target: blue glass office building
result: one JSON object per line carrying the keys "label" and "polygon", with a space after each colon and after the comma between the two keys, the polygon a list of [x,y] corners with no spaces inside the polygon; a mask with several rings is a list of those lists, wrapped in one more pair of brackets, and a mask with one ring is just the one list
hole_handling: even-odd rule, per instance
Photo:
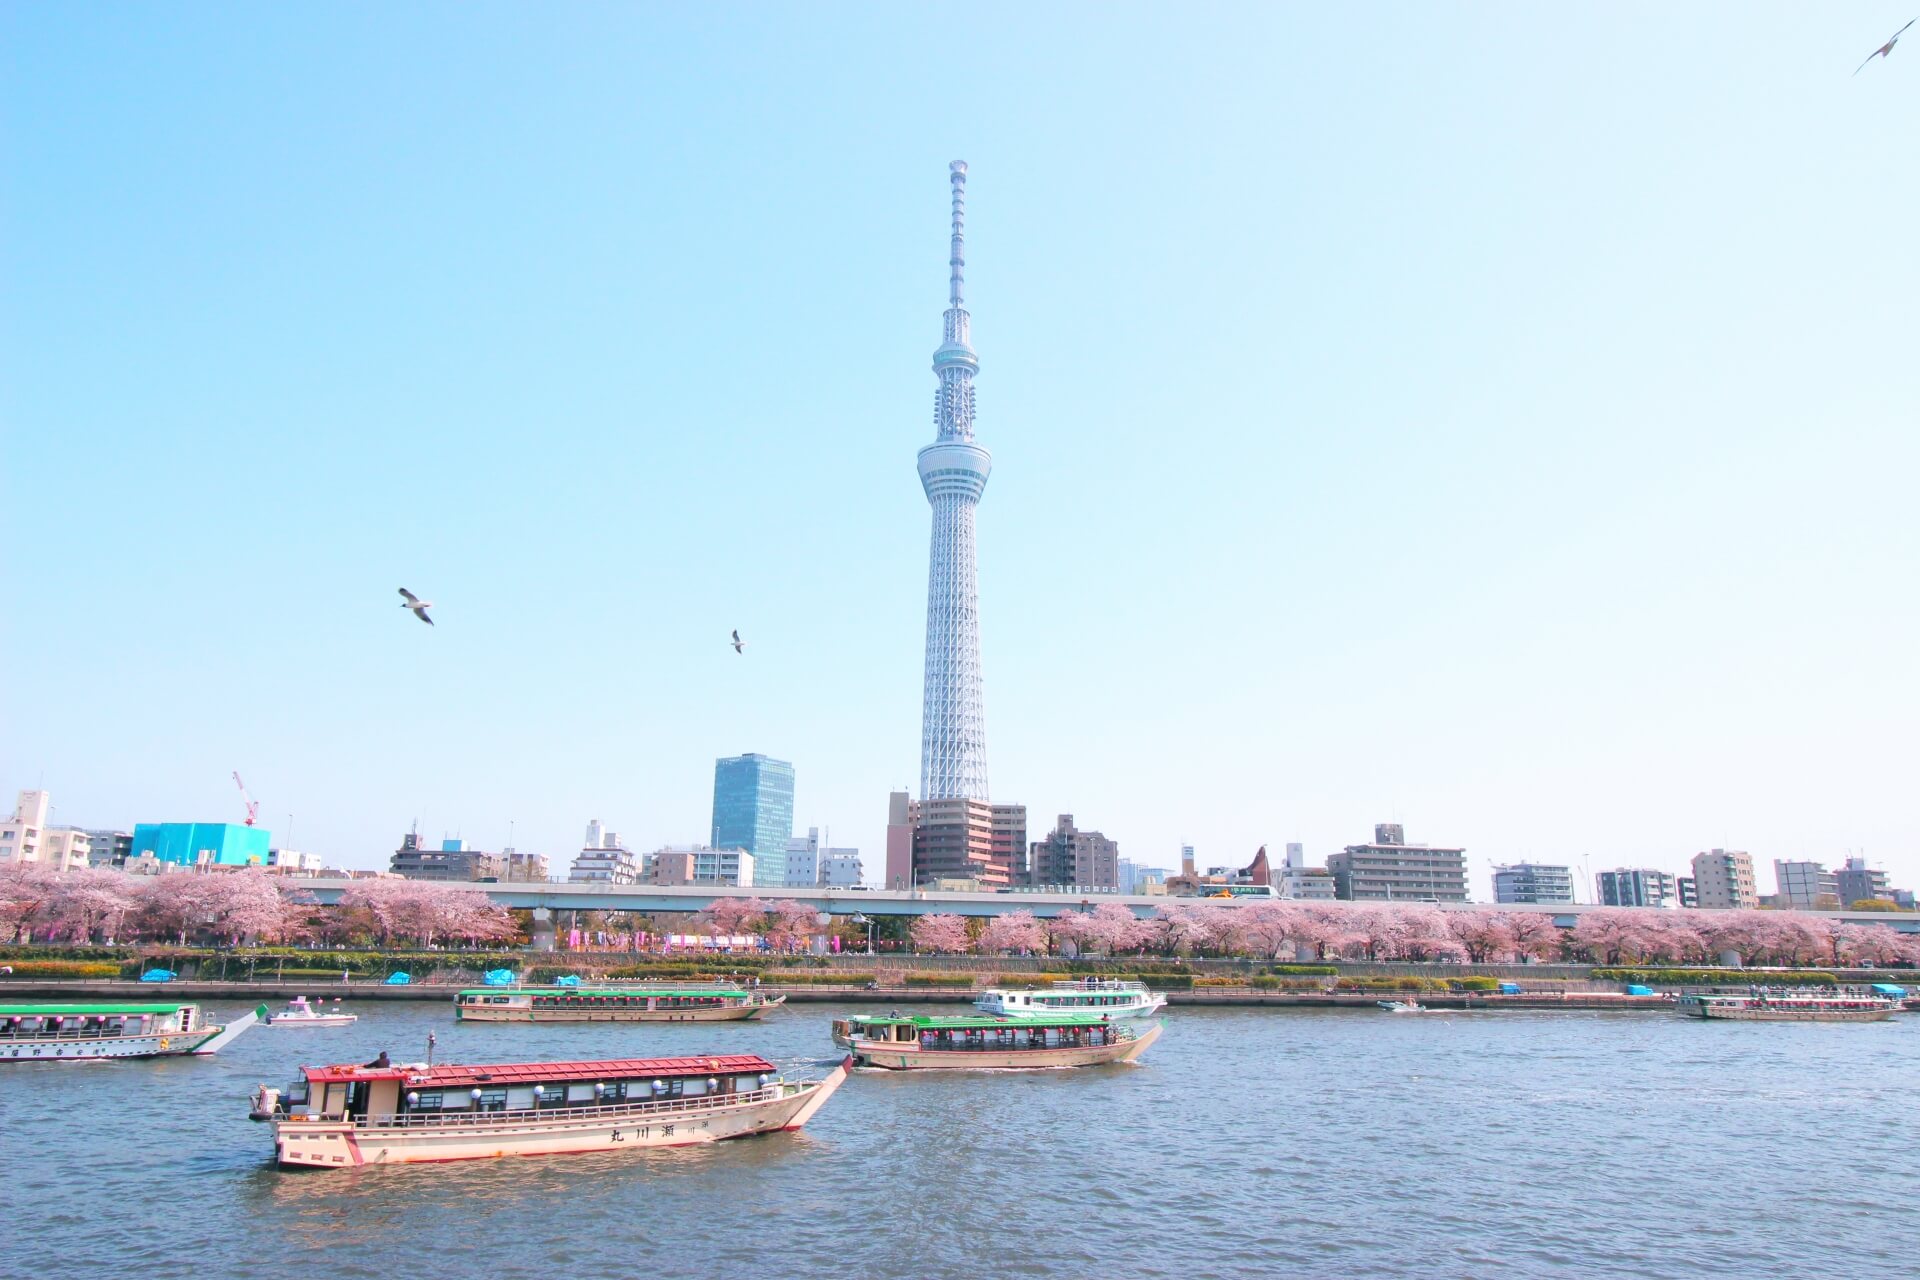
{"label": "blue glass office building", "polygon": [[142,823],[135,826],[130,855],[136,859],[150,852],[160,861],[187,866],[197,865],[205,853],[207,863],[222,865],[266,865],[271,838],[268,830],[232,823]]}
{"label": "blue glass office building", "polygon": [[786,846],[793,832],[794,766],[754,752],[737,757],[723,758],[716,761],[710,845],[716,849],[742,848],[753,855],[753,879],[756,887],[785,886]]}

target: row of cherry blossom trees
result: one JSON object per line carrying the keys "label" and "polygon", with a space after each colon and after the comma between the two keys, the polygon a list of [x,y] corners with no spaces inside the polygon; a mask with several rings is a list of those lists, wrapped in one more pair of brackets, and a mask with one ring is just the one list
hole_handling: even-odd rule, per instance
{"label": "row of cherry blossom trees", "polygon": [[411,942],[426,945],[455,941],[479,944],[510,940],[518,934],[511,916],[477,888],[386,878],[355,882],[337,908],[320,908],[290,892],[281,879],[259,870],[135,876],[103,868],[56,872],[32,864],[0,863],[0,941],[117,942],[138,941],[184,943],[203,940],[229,945],[247,942],[344,941],[368,936],[384,944]]}
{"label": "row of cherry blossom trees", "polygon": [[786,900],[772,903],[756,898],[734,899],[724,897],[696,916],[696,926],[719,936],[762,935],[770,947],[778,951],[795,952],[804,949],[813,937],[823,932],[815,909],[797,902]]}
{"label": "row of cherry blossom trees", "polygon": [[1884,925],[1864,925],[1786,911],[1702,912],[1624,909],[1583,912],[1573,930],[1561,929],[1547,912],[1493,907],[1448,911],[1422,905],[1357,905],[1267,901],[1244,904],[1169,903],[1144,920],[1119,903],[1104,903],[1087,911],[1066,911],[1046,921],[1021,910],[972,924],[955,914],[922,916],[909,930],[914,947],[922,952],[999,954],[1073,951],[1083,955],[1218,955],[1265,959],[1500,962],[1571,960],[1603,964],[1713,964],[1730,954],[1751,965],[1855,965],[1920,964],[1920,936],[1902,934]]}
{"label": "row of cherry blossom trees", "polygon": [[[1334,904],[1266,900],[1247,903],[1169,902],[1145,920],[1114,901],[1043,920],[1021,910],[980,921],[942,913],[921,917],[908,930],[915,950],[934,953],[1045,954],[1069,950],[1084,956],[1160,955],[1239,956],[1259,959],[1500,962],[1567,959],[1602,964],[1712,964],[1731,954],[1749,965],[1920,965],[1920,938],[1886,927],[1775,911],[1709,912],[1620,909],[1585,912],[1570,931],[1539,910],[1488,908],[1446,911],[1431,906]],[[380,877],[355,882],[332,909],[301,901],[277,878],[259,870],[139,877],[99,868],[56,873],[32,864],[0,863],[0,941],[354,942],[487,945],[516,939],[514,919],[477,887]],[[694,926],[722,936],[761,935],[775,951],[798,952],[823,930],[814,909],[795,902],[728,898],[697,916]]]}

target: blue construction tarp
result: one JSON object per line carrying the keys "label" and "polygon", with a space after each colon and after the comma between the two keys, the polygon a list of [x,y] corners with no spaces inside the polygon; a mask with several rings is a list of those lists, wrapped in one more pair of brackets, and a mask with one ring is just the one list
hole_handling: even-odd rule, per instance
{"label": "blue construction tarp", "polygon": [[517,980],[517,976],[514,971],[505,969],[498,969],[484,972],[483,983],[488,986],[501,987],[512,986]]}
{"label": "blue construction tarp", "polygon": [[1503,981],[1498,984],[1497,991],[1501,994],[1518,994],[1522,993],[1522,989],[1519,983],[1507,981]]}
{"label": "blue construction tarp", "polygon": [[176,974],[172,971],[161,969],[153,969],[141,974],[140,982],[166,982],[174,980]]}
{"label": "blue construction tarp", "polygon": [[409,985],[411,981],[410,974],[405,971],[392,973],[385,981],[385,985]]}
{"label": "blue construction tarp", "polygon": [[554,985],[562,987],[578,987],[582,981],[578,975],[564,975],[557,977],[554,981]]}
{"label": "blue construction tarp", "polygon": [[1650,996],[1656,994],[1652,988],[1639,984],[1628,984],[1624,993],[1630,996]]}

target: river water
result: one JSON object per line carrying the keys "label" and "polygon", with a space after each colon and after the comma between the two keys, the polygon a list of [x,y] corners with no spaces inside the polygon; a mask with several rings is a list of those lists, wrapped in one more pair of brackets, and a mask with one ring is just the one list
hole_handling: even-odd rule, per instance
{"label": "river water", "polygon": [[245,1118],[255,1084],[285,1084],[301,1061],[419,1060],[434,1030],[440,1059],[472,1062],[752,1052],[816,1073],[834,1058],[827,1005],[792,1005],[764,1023],[617,1027],[457,1026],[445,1004],[368,1003],[348,1029],[252,1029],[214,1059],[0,1066],[0,1274],[23,1277],[568,1277],[1236,1277],[1249,1276],[1890,1277],[1916,1274],[1908,1233],[1920,1166],[1910,1131],[1920,1071],[1920,1015],[1869,1025],[1706,1024],[1650,1013],[1481,1012],[1398,1017],[1367,1010],[1178,1009],[1139,1065],[1037,1073],[856,1074],[804,1131],[683,1150],[294,1173],[270,1167],[268,1129]]}

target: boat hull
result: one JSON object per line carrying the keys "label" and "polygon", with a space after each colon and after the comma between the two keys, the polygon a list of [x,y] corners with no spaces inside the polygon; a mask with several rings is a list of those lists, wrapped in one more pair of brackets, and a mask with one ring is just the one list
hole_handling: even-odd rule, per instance
{"label": "boat hull", "polygon": [[853,1038],[843,1042],[852,1054],[856,1065],[899,1071],[930,1070],[1031,1070],[1089,1066],[1136,1060],[1159,1036],[1164,1027],[1156,1023],[1131,1039],[1104,1046],[1006,1050],[953,1050],[925,1049],[914,1043],[900,1043]]}
{"label": "boat hull", "polygon": [[536,1009],[478,1005],[456,1005],[459,1021],[539,1023],[640,1022],[714,1022],[754,1020],[784,1004],[785,997],[780,995],[759,1003],[709,1008],[652,1010],[604,1008],[582,1009]]}
{"label": "boat hull", "polygon": [[554,1119],[537,1113],[466,1116],[423,1124],[385,1125],[339,1120],[278,1119],[274,1122],[275,1162],[283,1168],[329,1168],[646,1149],[695,1145],[801,1128],[845,1081],[851,1061],[842,1063],[819,1082],[777,1085],[739,1100],[731,1098],[711,1106],[679,1104],[673,1107],[608,1108],[603,1112]]}
{"label": "boat hull", "polygon": [[88,1060],[182,1056],[211,1051],[205,1047],[222,1033],[223,1028],[213,1027],[185,1033],[176,1032],[129,1036],[69,1039],[24,1039],[0,1041],[0,1061]]}
{"label": "boat hull", "polygon": [[1710,1020],[1783,1022],[1873,1022],[1890,1020],[1896,1009],[1892,1006],[1882,1009],[1818,1010],[1772,1006],[1764,1007],[1682,1004],[1676,1007],[1681,1016]]}

